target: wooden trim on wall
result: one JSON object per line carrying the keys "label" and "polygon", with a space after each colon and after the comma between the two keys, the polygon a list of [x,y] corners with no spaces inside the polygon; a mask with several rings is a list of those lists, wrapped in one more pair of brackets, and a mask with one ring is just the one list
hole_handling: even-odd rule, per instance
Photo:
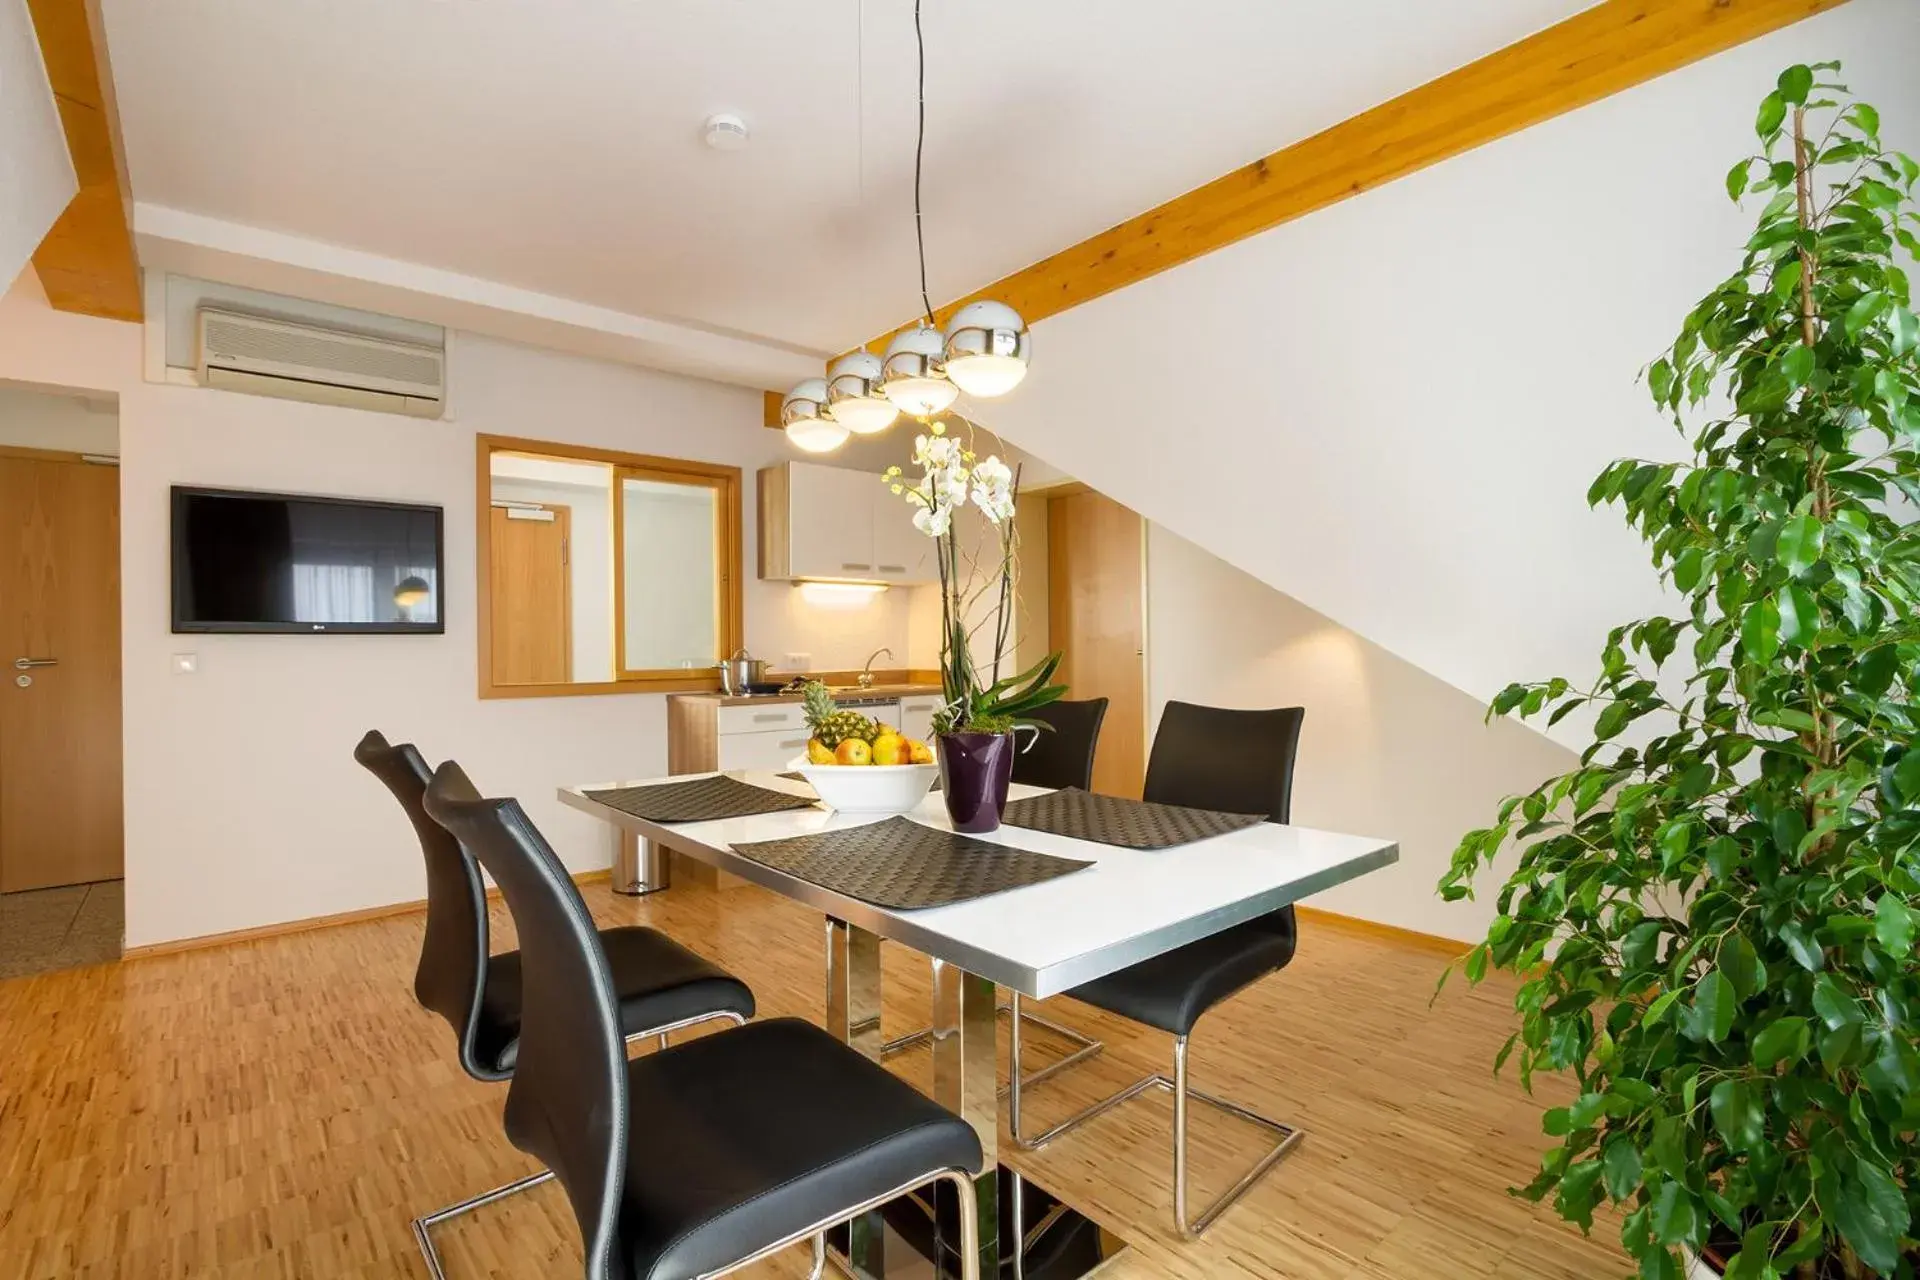
{"label": "wooden trim on wall", "polygon": [[1304,905],[1296,905],[1296,913],[1305,919],[1348,931],[1382,938],[1398,944],[1455,960],[1467,954],[1475,944]]}
{"label": "wooden trim on wall", "polygon": [[118,466],[117,457],[112,461],[95,461],[96,458],[104,458],[110,455],[92,455],[62,450],[44,449],[26,446],[0,445],[0,457],[15,457],[29,460],[105,466]]}
{"label": "wooden trim on wall", "polygon": [[[1846,0],[1604,0],[1572,17],[1254,162],[936,309],[935,320],[943,325],[960,306],[986,297],[1011,305],[1030,325],[1337,202],[1648,81],[1839,5]],[[768,392],[766,426],[778,428],[780,396]],[[898,329],[876,336],[866,347],[880,351]]]}
{"label": "wooden trim on wall", "polygon": [[[250,928],[127,948],[123,953],[121,960],[136,960],[283,937],[306,932],[423,912],[428,903],[421,899]],[[578,887],[610,880],[610,868],[573,874],[572,879]],[[492,902],[500,901],[501,891],[496,887],[487,891],[487,899]]]}
{"label": "wooden trim on wall", "polygon": [[78,183],[78,191],[33,254],[33,265],[51,306],[59,310],[137,323],[144,316],[141,281],[130,228],[126,179],[110,72],[96,4],[85,0],[27,0]]}
{"label": "wooden trim on wall", "polygon": [[[481,699],[604,695],[622,693],[717,692],[719,673],[674,672],[634,674],[608,681],[555,684],[497,685],[492,681],[490,511],[492,500],[490,460],[493,453],[607,464],[613,468],[610,515],[618,538],[620,499],[618,482],[622,471],[641,471],[694,478],[714,483],[721,492],[725,541],[721,570],[728,576],[722,592],[724,647],[728,653],[740,646],[744,615],[742,498],[743,473],[738,467],[695,460],[669,458],[524,438],[479,434],[475,436],[476,596],[478,645],[477,692]],[[618,555],[614,557],[616,668],[622,614]]]}

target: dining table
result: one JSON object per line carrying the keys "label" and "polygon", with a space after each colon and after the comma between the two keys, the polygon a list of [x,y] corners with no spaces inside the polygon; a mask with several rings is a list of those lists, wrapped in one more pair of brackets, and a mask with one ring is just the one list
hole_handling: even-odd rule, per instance
{"label": "dining table", "polygon": [[[1398,845],[1389,839],[1262,822],[1167,849],[1142,850],[1010,825],[973,837],[987,843],[1090,864],[1068,874],[947,905],[916,909],[884,906],[779,869],[735,848],[886,821],[886,815],[834,812],[820,805],[713,820],[670,823],[643,819],[594,795],[712,776],[698,774],[562,786],[559,801],[611,824],[620,838],[673,852],[762,887],[820,914],[823,922],[826,1030],[877,1062],[882,1056],[880,947],[883,940],[922,953],[931,967],[932,1096],[975,1128],[986,1160],[974,1188],[980,1220],[980,1276],[1029,1276],[1082,1274],[1058,1260],[1064,1246],[1052,1248],[1047,1267],[1034,1267],[1037,1235],[1072,1238],[1074,1211],[999,1164],[1000,1120],[997,1051],[998,986],[1037,1001],[1272,912],[1398,861]],[[933,1230],[933,1247],[881,1210],[849,1225],[836,1247],[856,1273],[873,1278],[947,1274],[941,1260],[955,1233]],[[806,781],[772,772],[738,771],[725,775],[755,787],[812,798]],[[952,830],[941,794],[935,790],[905,816],[932,829]],[[1124,1243],[1107,1236],[1105,1244],[1085,1244],[1086,1266],[1097,1265]],[[1042,789],[1014,784],[1009,800],[1046,794]],[[1043,1198],[1045,1232],[1036,1231],[1034,1195]],[[920,1204],[937,1229],[940,1215]]]}

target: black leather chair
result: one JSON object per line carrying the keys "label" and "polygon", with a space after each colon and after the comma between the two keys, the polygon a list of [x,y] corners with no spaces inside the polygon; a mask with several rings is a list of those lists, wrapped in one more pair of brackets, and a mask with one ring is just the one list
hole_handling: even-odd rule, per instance
{"label": "black leather chair", "polygon": [[751,1023],[630,1060],[625,1057],[615,976],[578,890],[515,800],[482,798],[451,761],[436,770],[425,800],[427,812],[480,861],[502,889],[520,935],[525,1002],[519,1059],[509,1087],[504,1123],[508,1139],[551,1169],[566,1192],[582,1235],[587,1280],[672,1280],[723,1275],[797,1242],[813,1240],[815,1277],[824,1267],[826,1230],[926,1183],[946,1179],[958,1194],[962,1274],[977,1280],[979,1251],[972,1178],[984,1159],[972,1127],[856,1051],[803,1020],[784,1018]]}
{"label": "black leather chair", "polygon": [[[425,934],[415,977],[416,1000],[448,1022],[456,1034],[461,1065],[473,1078],[495,1082],[512,1077],[518,1057],[525,999],[522,953],[515,951],[490,956],[487,904],[479,868],[450,834],[427,814],[422,802],[432,773],[412,743],[392,745],[377,731],[369,731],[355,748],[355,759],[386,784],[412,822],[426,863],[428,891]],[[755,999],[747,985],[657,930],[641,926],[598,931],[602,947],[608,956],[623,1035],[628,1042],[653,1036],[664,1048],[672,1031],[717,1019],[740,1024],[754,1015]],[[544,1171],[413,1220],[414,1234],[435,1280],[444,1275],[429,1228],[549,1179]]]}
{"label": "black leather chair", "polygon": [[1044,722],[1051,727],[1020,735],[1026,740],[1013,760],[1012,781],[1052,789],[1070,788],[1091,789],[1093,765],[1100,731],[1109,700],[1103,697],[1086,700],[1058,701],[1028,713],[1030,719]]}
{"label": "black leather chair", "polygon": [[[1017,1146],[1032,1150],[1153,1087],[1174,1093],[1174,1220],[1182,1237],[1195,1238],[1301,1141],[1301,1131],[1189,1086],[1187,1043],[1198,1018],[1236,992],[1290,963],[1298,938],[1294,909],[1290,906],[1069,990],[1067,995],[1129,1020],[1165,1031],[1174,1036],[1173,1075],[1154,1074],[1071,1116],[1031,1139],[1022,1136],[1022,1080],[1015,1069],[1009,1107],[1010,1131]],[[1142,797],[1150,801],[1239,813],[1261,813],[1277,824],[1289,821],[1292,782],[1303,708],[1248,711],[1204,707],[1175,701],[1167,704],[1152,748]],[[1187,1209],[1188,1100],[1197,1099],[1260,1126],[1277,1141],[1242,1179],[1193,1219]],[[1021,996],[1013,995],[1011,1054],[1016,1065],[1021,1055]]]}

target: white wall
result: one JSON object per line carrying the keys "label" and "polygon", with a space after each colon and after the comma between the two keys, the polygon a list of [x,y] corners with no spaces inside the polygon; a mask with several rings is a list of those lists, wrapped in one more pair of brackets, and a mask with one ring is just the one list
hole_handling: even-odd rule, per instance
{"label": "white wall", "polygon": [[1168,699],[1239,708],[1305,707],[1291,818],[1302,826],[1392,838],[1402,846],[1398,865],[1315,896],[1309,905],[1440,936],[1477,940],[1494,914],[1491,887],[1477,901],[1443,904],[1433,891],[1461,834],[1490,823],[1499,799],[1575,766],[1574,753],[1509,720],[1483,725],[1485,705],[1157,525],[1148,525],[1148,690],[1150,723],[1156,727]]}
{"label": "white wall", "polygon": [[994,428],[1128,506],[1482,701],[1512,679],[1591,674],[1607,628],[1664,607],[1644,549],[1612,507],[1589,513],[1583,495],[1594,474],[1616,456],[1674,457],[1679,439],[1651,410],[1636,373],[1670,341],[1691,304],[1736,265],[1754,215],[1727,202],[1725,171],[1754,147],[1754,107],[1788,63],[1840,58],[1853,88],[1880,107],[1887,141],[1920,154],[1920,6],[1909,0],[1857,0],[1780,32],[1383,187],[1036,324],[1034,365],[1022,388],[991,407]]}
{"label": "white wall", "polygon": [[76,396],[52,394],[17,385],[0,385],[0,445],[113,456],[118,452],[118,416],[110,399],[88,400]]}
{"label": "white wall", "polygon": [[0,0],[0,282],[15,280],[78,188],[55,103],[25,0]]}
{"label": "white wall", "polygon": [[492,477],[492,496],[497,500],[523,501],[569,507],[569,549],[572,662],[572,679],[577,682],[608,681],[614,679],[613,564],[612,550],[611,467],[582,468],[600,472],[599,483],[592,485],[544,482],[498,475]]}
{"label": "white wall", "polygon": [[[418,898],[425,892],[419,856],[392,800],[351,762],[351,745],[370,726],[418,743],[432,759],[456,755],[489,793],[518,795],[572,869],[606,865],[603,828],[552,798],[560,783],[642,777],[665,773],[664,698],[651,694],[479,701],[476,695],[474,433],[487,432],[726,462],[752,471],[787,454],[784,438],[761,427],[761,397],[749,391],[455,335],[450,358],[451,420],[430,421],[142,382],[139,327],[49,311],[31,276],[0,300],[0,378],[118,394],[121,420],[128,944],[139,945]],[[436,503],[447,509],[445,636],[176,636],[168,633],[166,503],[171,482],[344,494]],[[905,651],[907,593],[891,592],[861,609],[826,613],[800,602],[788,584],[748,582],[746,635],[759,652],[811,651],[818,666],[853,667],[881,643]],[[198,652],[199,675],[170,675],[169,653]],[[747,502],[747,544],[753,546],[753,503]]]}

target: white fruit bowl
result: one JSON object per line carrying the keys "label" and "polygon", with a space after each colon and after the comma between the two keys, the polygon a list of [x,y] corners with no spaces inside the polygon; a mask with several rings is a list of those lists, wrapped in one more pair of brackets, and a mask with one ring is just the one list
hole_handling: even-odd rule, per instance
{"label": "white fruit bowl", "polygon": [[791,768],[806,778],[826,805],[837,812],[856,814],[901,814],[913,809],[924,799],[938,775],[938,764],[846,766],[813,764],[803,757],[792,762]]}

